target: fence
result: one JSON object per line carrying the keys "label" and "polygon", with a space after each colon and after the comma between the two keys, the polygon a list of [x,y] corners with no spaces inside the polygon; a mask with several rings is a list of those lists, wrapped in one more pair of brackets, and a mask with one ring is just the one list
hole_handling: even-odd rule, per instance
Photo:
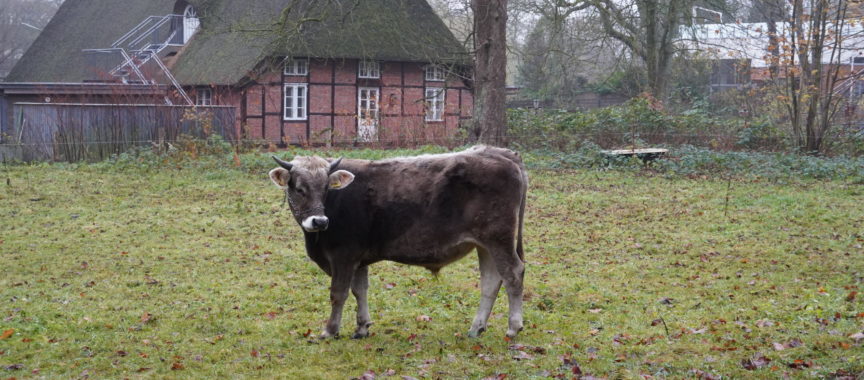
{"label": "fence", "polygon": [[514,100],[506,102],[508,108],[542,108],[555,109],[578,110],[586,110],[619,105],[625,103],[630,97],[618,94],[603,94],[591,92],[576,95],[567,99],[527,100]]}
{"label": "fence", "polygon": [[12,105],[13,127],[6,131],[2,141],[3,146],[20,148],[20,159],[27,161],[63,161],[102,160],[136,146],[151,146],[155,143],[172,142],[185,135],[197,138],[204,138],[213,134],[222,136],[226,140],[233,142],[237,140],[235,107],[217,106],[195,107],[161,105],[67,104],[16,103]]}

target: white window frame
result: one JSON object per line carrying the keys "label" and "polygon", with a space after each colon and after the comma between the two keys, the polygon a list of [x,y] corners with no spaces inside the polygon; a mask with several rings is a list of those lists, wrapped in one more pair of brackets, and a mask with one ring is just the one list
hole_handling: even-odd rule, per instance
{"label": "white window frame", "polygon": [[309,71],[309,59],[294,59],[290,58],[285,60],[284,65],[283,71],[284,75],[289,76],[307,76]]}
{"label": "white window frame", "polygon": [[207,87],[198,87],[195,93],[196,97],[195,102],[196,106],[213,106],[213,92],[211,88]]}
{"label": "white window frame", "polygon": [[[380,102],[381,90],[377,87],[359,87],[357,93],[357,116],[358,122],[357,129],[359,141],[366,142],[378,141],[378,132],[380,117]],[[364,118],[363,115],[364,106],[363,91],[370,95],[366,99],[367,111],[371,114]],[[372,130],[371,133],[364,133],[364,127]],[[373,92],[375,96],[370,96]],[[363,124],[368,122],[368,124]]]}
{"label": "white window frame", "polygon": [[183,44],[185,45],[200,28],[200,20],[195,9],[192,5],[187,5],[184,10],[183,17]]}
{"label": "white window frame", "polygon": [[379,79],[381,76],[381,67],[380,62],[372,60],[360,60],[358,64],[358,77],[365,79]]}
{"label": "white window frame", "polygon": [[426,81],[441,82],[446,81],[447,73],[446,67],[441,65],[431,64],[425,67],[425,77]]}
{"label": "white window frame", "polygon": [[[308,108],[308,84],[304,83],[284,83],[284,97],[283,102],[284,106],[283,113],[283,120],[288,121],[305,121],[308,117],[307,106]],[[300,93],[302,88],[302,97]]]}
{"label": "white window frame", "polygon": [[446,97],[446,88],[440,87],[426,87],[424,92],[425,106],[425,121],[444,121],[444,112]]}

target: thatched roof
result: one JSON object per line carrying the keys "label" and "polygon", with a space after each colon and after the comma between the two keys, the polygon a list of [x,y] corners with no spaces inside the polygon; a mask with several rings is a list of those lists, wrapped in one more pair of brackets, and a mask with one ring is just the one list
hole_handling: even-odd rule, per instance
{"label": "thatched roof", "polygon": [[[235,84],[247,77],[271,57],[365,58],[382,60],[453,63],[464,64],[470,62],[466,52],[425,0],[192,0],[201,18],[201,29],[177,55],[172,65],[172,72],[182,84]],[[66,0],[54,18],[9,76],[8,81],[31,82],[77,82],[85,79],[83,49],[109,47],[111,43],[148,16],[173,13],[176,0]]]}
{"label": "thatched roof", "polygon": [[120,1],[116,0],[67,0],[58,10],[56,14],[12,70],[6,80],[10,82],[80,82],[85,79],[86,72],[84,68],[86,61],[81,49],[110,47],[113,42],[133,28],[149,15],[168,14],[173,10],[175,0]]}

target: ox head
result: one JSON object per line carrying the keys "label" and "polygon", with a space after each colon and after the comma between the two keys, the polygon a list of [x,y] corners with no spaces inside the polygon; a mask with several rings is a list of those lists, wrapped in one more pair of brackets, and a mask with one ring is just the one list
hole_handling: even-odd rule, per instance
{"label": "ox head", "polygon": [[308,232],[318,232],[326,230],[329,225],[329,220],[325,215],[324,201],[329,191],[344,189],[354,181],[354,175],[347,171],[338,169],[342,159],[326,160],[317,156],[307,157],[299,156],[288,162],[273,156],[274,160],[280,165],[269,172],[269,176],[275,185],[286,192],[286,197],[293,215],[302,228]]}

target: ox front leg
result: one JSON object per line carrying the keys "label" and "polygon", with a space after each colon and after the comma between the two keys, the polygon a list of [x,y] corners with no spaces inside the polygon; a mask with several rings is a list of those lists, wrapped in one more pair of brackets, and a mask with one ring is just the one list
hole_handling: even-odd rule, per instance
{"label": "ox front leg", "polygon": [[332,277],[330,292],[331,310],[330,317],[324,330],[319,337],[322,338],[335,337],[339,333],[344,305],[347,299],[354,272],[354,268],[339,268],[331,263]]}
{"label": "ox front leg", "polygon": [[486,330],[488,320],[498,294],[502,281],[495,263],[488,250],[478,247],[477,250],[479,258],[479,266],[481,277],[481,281],[480,285],[481,291],[481,297],[479,307],[476,315],[467,336],[474,338],[478,337]]}
{"label": "ox front leg", "polygon": [[351,287],[352,292],[357,302],[357,327],[352,337],[354,339],[361,339],[369,336],[369,328],[372,324],[367,301],[368,279],[368,266],[363,266],[355,271]]}

